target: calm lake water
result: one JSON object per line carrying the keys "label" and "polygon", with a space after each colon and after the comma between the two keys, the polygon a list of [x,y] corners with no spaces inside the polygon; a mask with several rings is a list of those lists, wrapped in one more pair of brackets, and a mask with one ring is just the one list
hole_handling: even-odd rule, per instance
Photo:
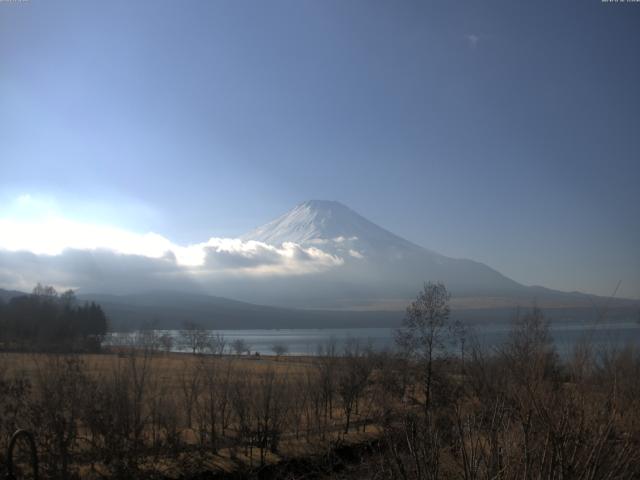
{"label": "calm lake water", "polygon": [[[316,355],[318,347],[334,342],[339,353],[347,342],[354,339],[364,346],[369,345],[378,350],[390,350],[394,348],[394,328],[354,328],[352,329],[285,329],[263,330],[227,330],[213,331],[224,336],[228,349],[234,340],[241,339],[247,343],[251,351],[263,354],[273,354],[273,345],[286,345],[289,355]],[[590,326],[583,323],[555,323],[549,328],[560,356],[566,356],[579,341],[586,339],[597,349],[623,348],[628,345],[634,345],[640,348],[640,325],[635,322],[620,322]],[[469,328],[470,335],[475,336],[480,344],[490,349],[497,348],[507,340],[511,327],[508,323],[475,325]],[[174,339],[174,351],[180,351],[179,339],[179,330],[170,330],[161,332],[170,334]],[[109,343],[117,343],[131,334],[115,334]]]}

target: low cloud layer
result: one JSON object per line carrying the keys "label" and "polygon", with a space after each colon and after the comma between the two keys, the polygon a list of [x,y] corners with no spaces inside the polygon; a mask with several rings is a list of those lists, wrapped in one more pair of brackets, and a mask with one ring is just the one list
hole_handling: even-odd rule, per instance
{"label": "low cloud layer", "polygon": [[140,234],[112,227],[80,223],[61,218],[52,218],[32,223],[0,218],[0,287],[8,288],[29,289],[37,282],[52,284],[62,288],[79,288],[96,291],[126,291],[155,288],[174,288],[178,286],[189,288],[189,284],[200,285],[209,281],[222,281],[226,278],[251,277],[296,276],[325,271],[344,264],[343,258],[316,247],[304,247],[294,243],[285,243],[278,247],[255,241],[214,237],[203,243],[184,245],[175,244],[163,236],[153,233]]}

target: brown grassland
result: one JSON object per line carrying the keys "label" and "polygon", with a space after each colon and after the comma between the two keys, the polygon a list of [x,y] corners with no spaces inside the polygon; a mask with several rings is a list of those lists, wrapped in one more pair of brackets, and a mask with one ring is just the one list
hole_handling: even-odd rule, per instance
{"label": "brown grassland", "polygon": [[[46,478],[118,478],[145,477],[180,478],[205,472],[248,474],[252,470],[290,458],[308,457],[322,454],[337,444],[360,444],[378,436],[380,430],[368,422],[371,406],[362,404],[350,414],[349,432],[345,431],[345,414],[332,377],[342,360],[336,357],[323,361],[313,357],[276,356],[198,355],[164,352],[141,347],[97,354],[0,353],[0,404],[3,414],[0,424],[0,448],[3,456],[11,432],[20,427],[35,432],[40,458],[40,474]],[[324,370],[324,389],[318,386]],[[22,467],[27,475],[31,472],[26,462]]]}

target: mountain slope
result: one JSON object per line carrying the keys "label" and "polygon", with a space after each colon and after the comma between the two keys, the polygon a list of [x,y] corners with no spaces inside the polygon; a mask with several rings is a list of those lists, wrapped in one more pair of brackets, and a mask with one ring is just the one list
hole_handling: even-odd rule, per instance
{"label": "mountain slope", "polygon": [[79,296],[80,301],[94,301],[101,305],[109,318],[113,330],[126,330],[149,326],[156,328],[179,329],[186,321],[198,323],[206,328],[219,329],[268,329],[291,328],[323,328],[397,326],[402,316],[399,312],[386,311],[370,312],[306,310],[287,309],[238,301],[226,298],[200,294],[174,291],[152,291],[138,294],[119,295],[88,294]]}
{"label": "mountain slope", "polygon": [[[398,326],[402,316],[401,312],[387,311],[368,312],[342,311],[300,310],[261,305],[238,301],[227,298],[187,292],[165,290],[123,295],[103,294],[81,294],[77,296],[79,302],[95,302],[101,306],[109,319],[109,323],[111,331],[126,331],[140,328],[177,329],[183,328],[185,322],[194,322],[206,328],[217,329],[269,329],[292,328],[392,327]],[[29,293],[0,289],[0,299],[8,303],[11,298],[29,295]]]}
{"label": "mountain slope", "polygon": [[14,290],[10,290],[0,289],[0,302],[9,302],[12,298],[24,295],[26,295],[22,292]]}
{"label": "mountain slope", "polygon": [[[344,264],[327,272],[298,279],[294,284],[275,281],[261,285],[257,293],[261,302],[308,308],[401,308],[414,297],[425,281],[443,281],[453,296],[453,304],[463,308],[500,308],[531,305],[534,301],[545,307],[570,307],[591,308],[595,300],[600,305],[603,298],[575,292],[567,293],[539,287],[524,286],[486,265],[472,260],[451,258],[410,242],[376,225],[339,202],[312,200],[301,203],[285,214],[243,236],[244,240],[255,240],[275,245],[290,241],[306,246],[315,246],[344,259]],[[620,306],[635,302],[620,299],[613,302]]]}
{"label": "mountain slope", "polygon": [[511,294],[526,288],[484,264],[470,260],[450,258],[410,242],[374,224],[341,203],[329,201],[312,200],[300,204],[287,213],[243,236],[244,240],[255,240],[276,245],[286,242],[294,242],[306,246],[315,246],[345,259],[345,266],[326,274],[327,280],[354,284],[356,290],[368,289],[370,298],[393,296],[410,299],[426,280],[443,281],[453,293],[461,295]]}

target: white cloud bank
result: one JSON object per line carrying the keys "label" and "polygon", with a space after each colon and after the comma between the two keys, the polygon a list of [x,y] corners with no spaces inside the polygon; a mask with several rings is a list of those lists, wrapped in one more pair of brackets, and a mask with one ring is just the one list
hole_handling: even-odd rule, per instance
{"label": "white cloud bank", "polygon": [[0,287],[24,288],[38,281],[73,287],[93,285],[99,280],[128,280],[142,282],[164,279],[196,279],[200,282],[209,278],[219,279],[224,276],[292,276],[324,271],[345,263],[341,257],[314,247],[303,247],[294,243],[285,243],[280,246],[273,246],[262,242],[213,237],[205,242],[188,245],[179,245],[156,233],[136,233],[115,227],[79,222],[55,216],[33,220],[20,220],[10,217],[0,218]]}

